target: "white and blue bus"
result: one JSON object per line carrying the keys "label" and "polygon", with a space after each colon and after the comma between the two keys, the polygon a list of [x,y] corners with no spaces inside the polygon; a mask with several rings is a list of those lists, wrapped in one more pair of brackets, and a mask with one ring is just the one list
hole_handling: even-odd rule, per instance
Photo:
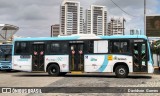
{"label": "white and blue bus", "polygon": [[12,58],[13,58],[12,64],[13,62],[12,68],[16,70],[26,71],[31,72],[48,72],[49,75],[53,76],[64,75],[64,74],[72,72],[83,73],[96,72],[94,73],[101,72],[115,72],[116,76],[119,77],[123,78],[128,76],[128,73],[135,73],[139,72],[148,73],[153,73],[154,69],[153,67],[153,63],[151,54],[150,47],[147,37],[142,35],[136,36],[132,35],[132,36],[128,35],[124,36],[105,36],[85,35],[70,35],[72,36],[67,36],[39,38],[19,38],[14,40],[13,54]]}
{"label": "white and blue bus", "polygon": [[11,71],[12,67],[12,63],[11,65],[12,61],[12,49],[13,45],[9,44],[1,44],[0,47],[0,70],[2,70]]}

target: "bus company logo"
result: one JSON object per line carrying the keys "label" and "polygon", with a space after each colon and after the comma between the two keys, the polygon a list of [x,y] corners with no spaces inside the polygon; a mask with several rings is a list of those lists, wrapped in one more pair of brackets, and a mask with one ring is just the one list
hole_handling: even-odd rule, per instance
{"label": "bus company logo", "polygon": [[120,58],[116,56],[115,55],[114,60],[128,60],[125,58]]}
{"label": "bus company logo", "polygon": [[97,59],[93,58],[92,57],[90,61],[97,61]]}
{"label": "bus company logo", "polygon": [[48,57],[46,60],[47,61],[57,61],[53,58],[49,59]]}
{"label": "bus company logo", "polygon": [[125,58],[118,58],[118,60],[128,60]]}
{"label": "bus company logo", "polygon": [[56,57],[58,58],[47,58],[46,61],[63,61],[65,59],[61,57]]}
{"label": "bus company logo", "polygon": [[117,60],[117,57],[115,55],[114,60]]}

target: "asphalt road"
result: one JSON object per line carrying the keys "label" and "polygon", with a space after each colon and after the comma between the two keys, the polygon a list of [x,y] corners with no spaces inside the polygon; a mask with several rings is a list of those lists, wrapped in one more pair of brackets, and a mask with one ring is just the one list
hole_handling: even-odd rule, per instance
{"label": "asphalt road", "polygon": [[[76,87],[118,87],[160,87],[160,75],[158,74],[131,74],[127,77],[129,78],[116,78],[114,74],[108,73],[110,74],[102,73],[100,74],[96,73],[92,74],[90,73],[86,74],[82,74],[78,75],[68,74],[65,76],[55,77],[51,77],[46,73],[36,73],[18,72],[7,72],[1,71],[0,74],[0,86],[3,87],[71,87],[69,88]],[[131,95],[130,93],[118,93],[120,94],[114,93],[89,93],[91,94],[83,93],[49,93],[43,94],[45,93],[41,94],[23,94],[24,95],[31,96],[35,96],[39,95],[44,96],[48,95],[48,96],[52,95],[53,96],[64,95],[62,96],[71,95],[97,95],[107,95],[107,94],[116,96],[119,95]],[[156,94],[150,93],[146,96],[154,95],[154,96],[158,95],[157,96],[160,94]],[[5,94],[0,94],[2,96],[11,96],[11,94]],[[17,96],[19,95],[21,96],[22,94],[12,94]],[[137,93],[132,93],[132,95],[138,95]]]}

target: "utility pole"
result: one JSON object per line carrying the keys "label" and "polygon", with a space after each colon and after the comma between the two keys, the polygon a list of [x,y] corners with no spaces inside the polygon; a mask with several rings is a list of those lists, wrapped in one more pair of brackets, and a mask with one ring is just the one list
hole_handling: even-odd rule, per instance
{"label": "utility pole", "polygon": [[53,37],[53,24],[51,27],[51,31],[50,36]]}
{"label": "utility pole", "polygon": [[111,18],[112,26],[112,36],[113,34],[113,24],[114,20],[115,19]]}
{"label": "utility pole", "polygon": [[144,0],[144,35],[146,35],[146,0]]}
{"label": "utility pole", "polygon": [[123,17],[123,35],[126,35],[124,33],[125,29],[124,24],[126,21]]}

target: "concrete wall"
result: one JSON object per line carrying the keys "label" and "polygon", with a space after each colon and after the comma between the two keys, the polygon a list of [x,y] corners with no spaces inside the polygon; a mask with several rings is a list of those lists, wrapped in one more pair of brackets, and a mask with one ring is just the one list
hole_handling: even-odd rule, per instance
{"label": "concrete wall", "polygon": [[153,55],[154,67],[158,67],[160,64],[160,55],[154,54]]}

